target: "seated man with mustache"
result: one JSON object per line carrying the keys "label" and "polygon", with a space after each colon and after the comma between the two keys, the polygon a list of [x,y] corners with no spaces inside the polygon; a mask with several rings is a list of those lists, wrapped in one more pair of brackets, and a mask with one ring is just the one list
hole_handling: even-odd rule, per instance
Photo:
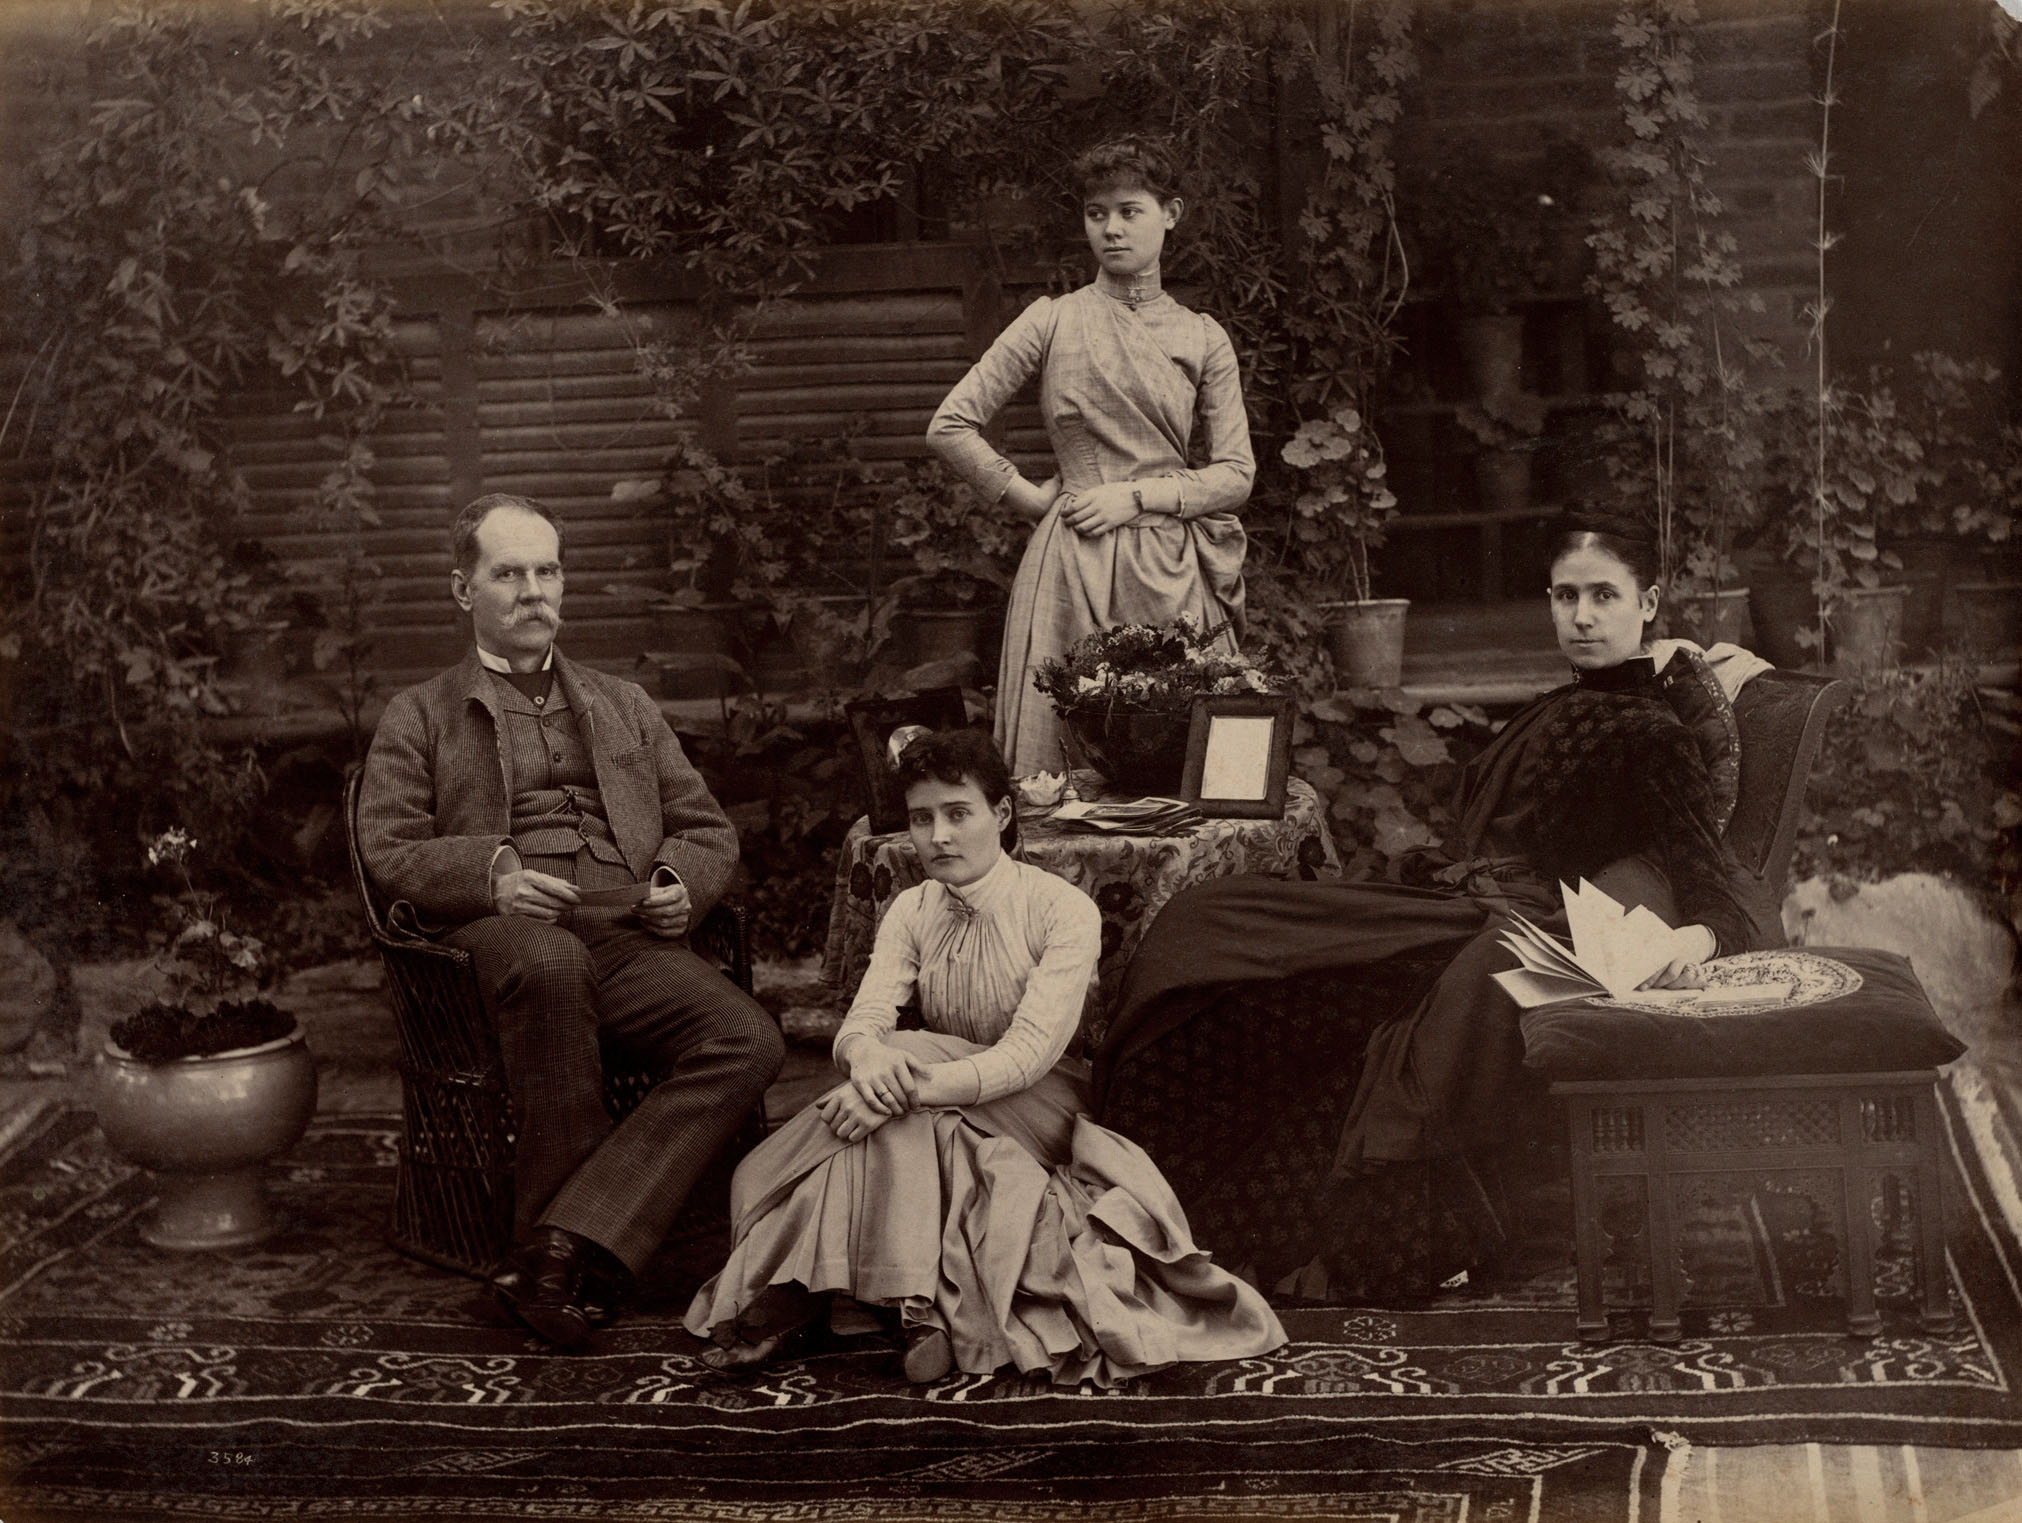
{"label": "seated man with mustache", "polygon": [[[783,1040],[765,1011],[690,949],[684,937],[726,888],[739,856],[735,832],[654,703],[640,687],[567,660],[556,647],[563,584],[562,526],[548,507],[529,498],[498,492],[464,508],[452,530],[451,595],[471,620],[475,647],[460,664],[395,697],[380,721],[364,770],[358,817],[360,851],[378,890],[472,957],[495,1020],[517,1131],[514,1247],[491,1280],[504,1306],[551,1346],[575,1348],[607,1317],[664,1236],[700,1172],[736,1130],[782,1065]],[[601,1041],[614,1042],[670,1075],[620,1124],[604,1112]],[[642,895],[624,906],[595,903],[631,886]]]}

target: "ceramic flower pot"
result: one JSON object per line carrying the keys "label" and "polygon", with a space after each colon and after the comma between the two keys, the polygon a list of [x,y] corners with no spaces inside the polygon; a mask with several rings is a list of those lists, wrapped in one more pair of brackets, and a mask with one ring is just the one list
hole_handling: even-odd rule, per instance
{"label": "ceramic flower pot", "polygon": [[1500,513],[1520,513],[1529,507],[1533,456],[1528,450],[1520,448],[1483,448],[1474,456],[1480,507],[1485,511]]}
{"label": "ceramic flower pot", "polygon": [[1765,568],[1750,575],[1750,611],[1756,638],[1755,652],[1782,669],[1799,669],[1816,664],[1819,656],[1796,638],[1802,630],[1817,630],[1818,602],[1807,579],[1798,574],[1780,568],[1773,570]]}
{"label": "ceramic flower pot", "polygon": [[1323,605],[1328,613],[1326,628],[1337,677],[1337,685],[1344,688],[1367,687],[1384,688],[1401,685],[1405,628],[1410,599],[1391,598]]}
{"label": "ceramic flower pot", "polygon": [[1955,583],[1951,590],[1957,637],[1968,650],[1983,658],[2012,659],[2022,639],[2022,582],[2011,581]]}
{"label": "ceramic flower pot", "polygon": [[1726,643],[1750,647],[1750,591],[1746,588],[1727,588],[1717,591],[1680,594],[1672,600],[1678,615],[1673,633],[1683,635],[1704,646]]}
{"label": "ceramic flower pot", "polygon": [[1150,712],[1109,709],[1076,715],[1064,721],[1085,759],[1118,791],[1147,796],[1175,796],[1182,785],[1191,720],[1191,710]]}
{"label": "ceramic flower pot", "polygon": [[964,655],[979,655],[985,622],[995,611],[981,607],[946,609],[913,608],[907,614],[911,635],[911,658],[915,665],[951,659]]}
{"label": "ceramic flower pot", "polygon": [[1843,590],[1829,620],[1831,667],[1835,674],[1846,676],[1892,669],[1899,665],[1905,603],[1910,589],[1905,585],[1870,588],[1853,587]]}
{"label": "ceramic flower pot", "polygon": [[1520,391],[1524,320],[1523,314],[1475,314],[1461,321],[1458,335],[1463,359],[1475,397],[1489,397]]}
{"label": "ceramic flower pot", "polygon": [[144,1063],[108,1041],[98,1061],[93,1088],[96,1115],[110,1145],[128,1159],[159,1174],[160,1195],[140,1231],[144,1241],[165,1249],[209,1249],[241,1246],[264,1240],[276,1227],[259,1178],[262,1165],[299,1142],[314,1112],[318,1078],[300,1026],[288,1035],[267,1043],[208,1056]]}

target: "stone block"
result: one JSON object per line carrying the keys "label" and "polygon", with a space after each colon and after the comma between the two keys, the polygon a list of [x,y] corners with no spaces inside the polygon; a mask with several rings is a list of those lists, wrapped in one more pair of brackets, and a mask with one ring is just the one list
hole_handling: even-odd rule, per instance
{"label": "stone block", "polygon": [[1821,878],[1807,879],[1791,888],[1781,912],[1785,931],[1793,945],[1870,947],[1891,951],[1908,958],[1939,1016],[1954,1035],[1975,1049],[1987,1046],[2004,1022],[2004,1001],[2015,976],[2016,935],[1959,886],[1931,874],[1909,873],[1835,893],[1833,883]]}

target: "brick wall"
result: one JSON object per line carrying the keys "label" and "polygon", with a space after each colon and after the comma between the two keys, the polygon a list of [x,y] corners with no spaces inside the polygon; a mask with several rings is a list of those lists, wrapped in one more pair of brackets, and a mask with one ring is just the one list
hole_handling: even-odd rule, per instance
{"label": "brick wall", "polygon": [[[1790,344],[1802,338],[1801,306],[1809,294],[1814,182],[1804,164],[1817,132],[1810,41],[1815,26],[1806,0],[1703,0],[1697,91],[1709,118],[1705,141],[1713,156],[1709,177],[1727,205],[1726,223],[1739,241],[1746,285],[1765,299],[1760,334]],[[1399,130],[1402,173],[1417,172],[1462,141],[1473,151],[1507,154],[1533,151],[1554,134],[1598,149],[1619,142],[1622,130],[1613,84],[1622,54],[1613,32],[1614,0],[1445,0],[1427,6],[1421,23],[1422,91]]]}

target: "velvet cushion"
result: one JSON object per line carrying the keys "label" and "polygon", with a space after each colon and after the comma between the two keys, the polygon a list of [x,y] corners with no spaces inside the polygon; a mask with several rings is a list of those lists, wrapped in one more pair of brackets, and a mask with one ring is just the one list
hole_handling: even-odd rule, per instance
{"label": "velvet cushion", "polygon": [[1672,1079],[1909,1071],[1931,1068],[1956,1058],[1965,1047],[1941,1025],[1907,959],[1897,954],[1872,949],[1806,947],[1801,950],[1842,961],[1862,974],[1863,987],[1840,997],[1788,1009],[1699,1017],[1621,1009],[1571,1002],[1530,1009],[1521,1016],[1526,1066],[1555,1080]]}

